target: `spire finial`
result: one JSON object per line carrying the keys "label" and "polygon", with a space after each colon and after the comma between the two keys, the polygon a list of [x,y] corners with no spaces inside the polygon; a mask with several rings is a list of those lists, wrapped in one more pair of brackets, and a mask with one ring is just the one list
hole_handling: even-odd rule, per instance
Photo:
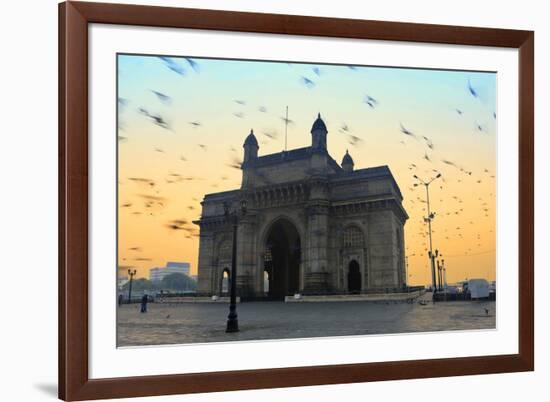
{"label": "spire finial", "polygon": [[250,134],[254,134],[252,127],[250,133]]}
{"label": "spire finial", "polygon": [[319,111],[318,113],[318,118],[320,119],[321,118],[320,113]]}

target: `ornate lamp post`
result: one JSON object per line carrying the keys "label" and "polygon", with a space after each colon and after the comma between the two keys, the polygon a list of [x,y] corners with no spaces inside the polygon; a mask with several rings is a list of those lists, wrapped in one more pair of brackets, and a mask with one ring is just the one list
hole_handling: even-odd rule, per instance
{"label": "ornate lamp post", "polygon": [[442,287],[441,281],[443,280],[443,268],[441,265],[441,261],[439,260],[437,260],[437,290],[440,291],[441,291]]}
{"label": "ornate lamp post", "polygon": [[137,271],[135,268],[134,270],[128,269],[128,274],[130,278],[129,283],[129,290],[128,303],[131,303],[132,285],[133,279],[133,277],[136,275]]}
{"label": "ornate lamp post", "polygon": [[446,260],[442,259],[442,263],[443,277],[443,284],[446,291],[447,288],[446,269],[445,265],[445,261]]}
{"label": "ornate lamp post", "polygon": [[405,284],[407,291],[407,301],[409,304],[409,292],[410,288],[409,283],[408,262],[408,256],[405,256],[405,263],[406,273]]}
{"label": "ornate lamp post", "polygon": [[236,287],[237,269],[236,265],[237,243],[237,232],[239,219],[247,213],[247,204],[246,199],[241,199],[241,211],[231,211],[227,202],[224,203],[224,214],[227,221],[232,223],[233,229],[232,254],[232,260],[230,280],[230,303],[226,331],[228,333],[237,332],[239,331],[237,310],[236,303]]}
{"label": "ornate lamp post", "polygon": [[443,254],[439,254],[439,258],[440,258],[437,264],[439,267],[439,290],[441,290],[446,289],[445,278],[444,279],[445,265],[445,261],[443,258]]}
{"label": "ornate lamp post", "polygon": [[429,185],[435,180],[441,177],[441,173],[438,173],[435,177],[428,181],[427,182],[421,179],[416,175],[412,176],[420,182],[414,184],[415,187],[421,184],[425,186],[426,191],[426,195],[427,207],[428,216],[424,218],[424,221],[428,223],[429,233],[429,252],[428,254],[431,261],[432,279],[432,287],[435,294],[437,287],[436,281],[435,262],[435,258],[437,258],[438,251],[434,254],[432,247],[432,235],[431,222],[435,216],[435,211],[433,214],[430,209],[429,192]]}

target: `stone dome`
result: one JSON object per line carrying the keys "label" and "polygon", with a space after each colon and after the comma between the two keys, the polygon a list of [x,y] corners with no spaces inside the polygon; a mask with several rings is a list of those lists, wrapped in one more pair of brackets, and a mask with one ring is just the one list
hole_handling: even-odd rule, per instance
{"label": "stone dome", "polygon": [[319,130],[321,130],[325,132],[327,132],[327,130],[326,126],[319,113],[317,118],[314,122],[311,131],[312,132]]}
{"label": "stone dome", "polygon": [[258,142],[254,134],[252,128],[250,132],[250,133],[246,138],[244,144],[244,146],[246,146],[250,145],[258,147]]}
{"label": "stone dome", "polygon": [[347,164],[354,164],[354,162],[351,156],[348,151],[347,149],[345,154],[342,160],[342,165]]}

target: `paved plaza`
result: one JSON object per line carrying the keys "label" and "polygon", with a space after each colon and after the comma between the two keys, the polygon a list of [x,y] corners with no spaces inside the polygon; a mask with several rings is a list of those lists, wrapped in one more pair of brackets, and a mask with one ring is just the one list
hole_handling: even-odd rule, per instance
{"label": "paved plaza", "polygon": [[495,302],[487,301],[465,301],[430,303],[426,305],[401,303],[361,301],[357,302],[314,302],[308,303],[252,302],[238,304],[239,324],[240,332],[228,334],[224,332],[228,311],[228,303],[213,303],[149,304],[147,313],[141,314],[137,304],[118,307],[118,346],[127,346],[194,343],[315,337],[455,330],[494,329],[496,324],[495,309]]}

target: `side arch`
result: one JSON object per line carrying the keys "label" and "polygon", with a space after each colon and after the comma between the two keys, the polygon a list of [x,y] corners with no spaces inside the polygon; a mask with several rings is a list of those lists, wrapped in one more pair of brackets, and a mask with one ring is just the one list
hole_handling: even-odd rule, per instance
{"label": "side arch", "polygon": [[341,291],[348,293],[357,293],[368,290],[370,278],[369,271],[369,257],[367,231],[364,225],[356,221],[348,221],[343,226],[340,232],[341,238],[339,241],[340,252],[339,269],[339,284]]}

